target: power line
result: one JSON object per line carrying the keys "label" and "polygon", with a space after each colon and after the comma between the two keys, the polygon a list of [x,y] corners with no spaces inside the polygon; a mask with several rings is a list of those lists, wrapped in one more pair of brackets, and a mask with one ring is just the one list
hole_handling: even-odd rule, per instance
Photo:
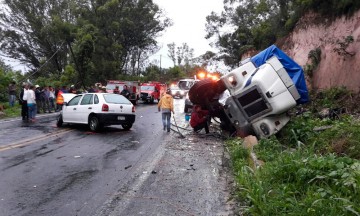
{"label": "power line", "polygon": [[32,76],[38,72],[39,72],[40,69],[46,65],[47,65],[48,62],[61,50],[63,45],[65,42],[66,41],[64,41],[53,55],[42,65],[35,71],[26,78],[28,79]]}

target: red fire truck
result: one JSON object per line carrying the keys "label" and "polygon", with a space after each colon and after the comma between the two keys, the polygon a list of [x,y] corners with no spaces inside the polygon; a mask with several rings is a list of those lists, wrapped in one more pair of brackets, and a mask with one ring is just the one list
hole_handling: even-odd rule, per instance
{"label": "red fire truck", "polygon": [[141,86],[141,91],[140,96],[141,100],[147,103],[153,103],[156,99],[158,103],[159,102],[161,97],[165,92],[167,87],[166,88],[166,84],[163,84],[159,82],[155,82],[151,81],[152,82],[144,83]]}
{"label": "red fire truck", "polygon": [[107,83],[106,87],[106,91],[109,93],[113,93],[115,88],[118,87],[120,92],[122,91],[125,85],[127,86],[130,93],[130,96],[127,98],[135,105],[136,105],[140,97],[140,83],[137,81],[126,81],[112,80],[108,80]]}

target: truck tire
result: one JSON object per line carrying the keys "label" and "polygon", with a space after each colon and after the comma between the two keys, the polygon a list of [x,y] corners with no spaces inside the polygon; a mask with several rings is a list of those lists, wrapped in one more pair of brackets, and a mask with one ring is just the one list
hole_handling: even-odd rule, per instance
{"label": "truck tire", "polygon": [[207,106],[212,100],[216,94],[217,88],[217,83],[210,79],[205,79],[196,83],[190,88],[189,93],[189,97],[190,101],[194,104],[197,104],[203,106]]}

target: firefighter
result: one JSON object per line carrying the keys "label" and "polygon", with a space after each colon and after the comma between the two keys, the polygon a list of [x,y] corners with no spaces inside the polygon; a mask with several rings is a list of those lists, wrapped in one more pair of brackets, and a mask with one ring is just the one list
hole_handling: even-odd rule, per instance
{"label": "firefighter", "polygon": [[199,105],[194,105],[194,110],[191,115],[190,124],[194,131],[194,132],[198,132],[204,128],[207,135],[209,133],[208,118],[209,120],[208,114],[210,113],[206,110],[202,110],[201,106]]}
{"label": "firefighter", "polygon": [[114,94],[120,94],[119,86],[116,86],[114,90],[113,91]]}
{"label": "firefighter", "polygon": [[159,112],[162,111],[162,115],[163,129],[164,131],[167,130],[167,132],[170,132],[170,123],[171,113],[175,114],[174,113],[173,98],[170,93],[171,93],[171,89],[167,89],[165,94],[164,95],[160,100],[158,104],[158,110]]}
{"label": "firefighter", "polygon": [[57,107],[56,108],[56,112],[61,110],[62,108],[63,102],[64,104],[64,99],[62,95],[63,93],[63,91],[61,90],[59,90],[56,98],[56,103]]}

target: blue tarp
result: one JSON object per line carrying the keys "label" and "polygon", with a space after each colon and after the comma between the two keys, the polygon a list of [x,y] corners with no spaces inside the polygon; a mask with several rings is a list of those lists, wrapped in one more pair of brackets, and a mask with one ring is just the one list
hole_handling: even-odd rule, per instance
{"label": "blue tarp", "polygon": [[284,52],[274,45],[272,45],[251,58],[252,63],[257,67],[261,66],[263,64],[269,59],[274,56],[276,56],[282,64],[284,68],[288,73],[290,77],[293,81],[300,95],[300,99],[297,100],[297,103],[300,104],[307,103],[309,100],[308,92],[305,80],[303,69],[294,61],[284,53]]}

